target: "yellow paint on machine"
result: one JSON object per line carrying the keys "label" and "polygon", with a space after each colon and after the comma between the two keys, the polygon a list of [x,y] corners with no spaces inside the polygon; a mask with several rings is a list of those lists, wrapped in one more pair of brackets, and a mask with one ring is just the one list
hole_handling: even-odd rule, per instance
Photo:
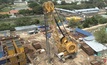
{"label": "yellow paint on machine", "polygon": [[[11,65],[18,65],[17,58],[17,57],[11,57],[13,58],[9,58],[9,59],[11,63]],[[12,50],[7,49],[8,56],[9,55],[13,55],[14,56],[15,53],[16,55],[15,50],[16,49],[10,49]]]}
{"label": "yellow paint on machine", "polygon": [[[26,57],[24,51],[24,47],[19,47],[21,48],[17,48],[20,54],[21,53],[23,54],[21,54],[18,56],[20,60],[20,65],[26,65]],[[22,52],[23,52],[24,53],[22,53]]]}
{"label": "yellow paint on machine", "polygon": [[10,58],[11,65],[18,65],[17,58],[18,57],[14,57]]}
{"label": "yellow paint on machine", "polygon": [[66,17],[66,20],[70,21],[71,20],[75,22],[78,22],[82,20],[82,18],[77,16],[74,16],[70,17]]}
{"label": "yellow paint on machine", "polygon": [[18,56],[19,59],[18,59],[20,63],[20,65],[26,65],[26,61],[27,63],[26,58],[24,50],[24,47],[22,46],[20,41],[18,40],[13,40],[14,45],[16,49],[17,54],[18,53],[22,53],[19,55]]}
{"label": "yellow paint on machine", "polygon": [[23,53],[19,56],[18,56],[20,60],[20,65],[26,65],[26,60],[25,53]]}

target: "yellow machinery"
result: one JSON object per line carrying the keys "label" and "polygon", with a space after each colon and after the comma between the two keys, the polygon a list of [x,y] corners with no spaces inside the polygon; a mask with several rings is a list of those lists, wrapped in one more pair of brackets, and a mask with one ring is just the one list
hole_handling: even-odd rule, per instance
{"label": "yellow machinery", "polygon": [[24,48],[21,43],[19,39],[13,39],[13,44],[15,48],[17,53],[21,53],[22,54],[18,55],[18,60],[20,65],[26,65],[26,58],[24,50]]}
{"label": "yellow machinery", "polygon": [[[51,26],[52,30],[53,35],[52,33],[53,36],[52,36],[54,39],[58,49],[58,54],[57,55],[61,60],[65,61],[65,58],[71,56],[69,57],[74,57],[76,55],[78,48],[77,44],[72,40],[69,40],[70,36],[68,39],[68,36],[65,35],[58,24],[58,22],[56,18],[56,13],[58,15],[56,10],[53,8],[55,8],[53,3],[50,1],[46,2],[43,4],[44,11],[44,15],[45,25],[47,26],[49,22],[50,25],[48,26]],[[60,35],[57,28],[58,27],[60,31],[63,36],[63,37],[60,38]],[[50,45],[46,46],[49,47],[49,46]],[[48,33],[47,31],[46,34]],[[49,53],[49,50],[48,51]]]}
{"label": "yellow machinery", "polygon": [[12,40],[7,40],[5,41],[6,45],[6,49],[8,56],[12,56],[14,57],[9,58],[10,64],[13,65],[18,65],[18,62],[16,61],[18,61],[16,56],[14,56],[16,54],[15,49],[12,43]]}
{"label": "yellow machinery", "polygon": [[71,17],[66,17],[66,20],[70,21],[71,20],[75,22],[78,22],[82,20],[82,18],[81,17],[73,16]]}
{"label": "yellow machinery", "polygon": [[24,50],[24,47],[22,45],[20,40],[18,36],[14,37],[7,37],[2,39],[1,43],[3,43],[4,47],[5,45],[4,50],[8,53],[6,54],[7,56],[5,57],[6,61],[6,65],[26,65],[27,62],[26,57]]}

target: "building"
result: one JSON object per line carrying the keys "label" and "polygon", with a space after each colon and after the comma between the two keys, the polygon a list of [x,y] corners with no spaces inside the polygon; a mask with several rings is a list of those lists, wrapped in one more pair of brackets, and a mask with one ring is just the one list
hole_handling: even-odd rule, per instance
{"label": "building", "polygon": [[23,6],[27,5],[27,4],[26,0],[25,2],[14,2],[14,5],[19,6]]}
{"label": "building", "polygon": [[15,30],[18,31],[29,31],[34,30],[39,26],[33,25],[28,25],[30,26],[25,26],[15,27]]}
{"label": "building", "polygon": [[65,0],[66,3],[70,3],[77,2],[86,1],[90,1],[88,0]]}
{"label": "building", "polygon": [[103,56],[107,55],[107,47],[106,46],[102,44],[97,42],[95,39],[95,38],[91,33],[78,28],[77,29],[76,27],[75,32],[71,32],[71,36],[77,40],[79,40],[79,44],[80,44],[82,49],[90,56],[95,54],[95,55],[99,56]]}
{"label": "building", "polygon": [[18,12],[18,10],[10,10],[10,12],[8,13],[13,14],[17,14]]}
{"label": "building", "polygon": [[75,38],[77,40],[80,38],[84,38],[85,37],[93,35],[91,33],[81,29],[77,28],[75,30],[71,32],[71,36]]}
{"label": "building", "polygon": [[83,38],[90,36],[92,36],[92,34],[90,32],[82,30],[83,29],[76,28],[75,31],[73,31],[72,30],[71,35],[74,39],[79,41],[79,43],[77,43],[81,46],[79,47],[90,56],[95,54],[94,50],[88,45],[83,41]]}
{"label": "building", "polygon": [[27,34],[32,33],[38,31],[38,26],[34,25],[28,25],[30,26],[25,26],[15,27],[16,33],[17,34],[24,34],[22,33]]}
{"label": "building", "polygon": [[86,15],[89,14],[87,15],[97,13],[101,10],[97,7],[94,8],[82,9],[74,10],[70,10],[58,8],[54,8],[57,10],[61,12],[64,12],[74,14],[82,15],[82,14]]}
{"label": "building", "polygon": [[84,42],[94,50],[96,55],[98,56],[102,56],[107,55],[107,47],[104,45],[96,41],[94,36],[87,36],[89,37],[85,37],[83,40]]}
{"label": "building", "polygon": [[20,6],[29,4],[26,2],[28,1],[16,0],[14,1],[14,5]]}
{"label": "building", "polygon": [[14,2],[22,2],[22,0],[14,0]]}

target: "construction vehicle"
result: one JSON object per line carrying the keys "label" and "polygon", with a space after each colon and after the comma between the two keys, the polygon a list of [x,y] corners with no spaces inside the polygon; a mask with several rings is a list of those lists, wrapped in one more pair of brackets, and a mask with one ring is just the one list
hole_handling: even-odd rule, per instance
{"label": "construction vehicle", "polygon": [[[58,52],[56,52],[57,54],[55,55],[59,56],[57,57],[63,61],[65,61],[66,58],[71,57],[73,58],[76,57],[76,56],[78,49],[77,43],[72,39],[71,38],[69,35],[65,35],[60,27],[58,23],[58,21],[57,19],[59,18],[61,22],[62,21],[59,16],[56,10],[55,9],[54,4],[50,1],[46,2],[43,4],[44,11],[44,14],[45,26],[49,25],[52,29],[51,30],[53,39],[54,39],[56,47],[57,45]],[[50,54],[50,44],[48,42],[49,40],[47,36],[48,32],[51,32],[46,30],[48,29],[46,28],[45,27],[46,35],[46,41],[47,51],[48,55]],[[67,32],[65,28],[64,28],[65,30]],[[59,17],[57,18],[55,17]],[[49,57],[50,57],[50,56],[47,56]],[[63,26],[64,27],[64,24]]]}
{"label": "construction vehicle", "polygon": [[66,17],[66,20],[70,21],[71,20],[75,22],[83,21],[82,20],[82,18],[77,16],[74,16],[70,17]]}

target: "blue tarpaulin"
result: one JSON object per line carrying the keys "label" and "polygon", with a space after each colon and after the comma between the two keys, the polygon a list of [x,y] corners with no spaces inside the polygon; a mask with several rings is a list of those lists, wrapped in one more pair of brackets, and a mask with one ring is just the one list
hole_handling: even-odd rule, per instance
{"label": "blue tarpaulin", "polygon": [[[2,46],[0,46],[0,57],[1,59],[4,55],[4,53],[2,47]],[[6,62],[6,60],[1,60],[0,63],[0,65],[7,63]]]}
{"label": "blue tarpaulin", "polygon": [[80,33],[86,36],[91,36],[92,34],[88,32],[78,28],[76,28],[75,31]]}
{"label": "blue tarpaulin", "polygon": [[3,57],[4,53],[1,45],[0,46],[0,58]]}

